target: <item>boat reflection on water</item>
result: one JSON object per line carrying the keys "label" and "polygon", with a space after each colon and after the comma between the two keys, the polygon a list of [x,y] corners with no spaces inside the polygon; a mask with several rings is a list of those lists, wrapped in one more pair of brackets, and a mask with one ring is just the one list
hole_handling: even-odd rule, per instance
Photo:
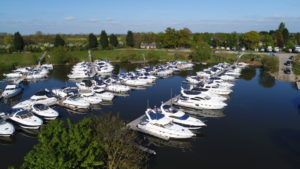
{"label": "boat reflection on water", "polygon": [[15,144],[16,140],[14,135],[8,137],[4,137],[0,136],[0,144],[3,145]]}
{"label": "boat reflection on water", "polygon": [[188,150],[192,148],[192,145],[190,141],[188,140],[164,140],[154,137],[153,137],[149,135],[140,135],[139,144],[142,145],[146,147],[154,148],[155,147],[166,147],[177,148],[184,149]]}
{"label": "boat reflection on water", "polygon": [[18,95],[11,98],[5,99],[3,99],[3,102],[6,104],[12,105],[16,104],[20,102],[22,98],[22,94],[18,94]]}
{"label": "boat reflection on water", "polygon": [[105,105],[103,106],[108,105],[113,105],[113,101],[105,101],[101,102],[101,105]]}
{"label": "boat reflection on water", "polygon": [[97,104],[95,104],[91,105],[91,109],[94,110],[101,110],[102,109],[102,105],[101,107],[102,103],[103,103],[102,101],[101,104]]}
{"label": "boat reflection on water", "polygon": [[34,138],[36,138],[37,137],[39,133],[39,129],[28,129],[20,128],[16,130],[18,131],[18,132],[23,135],[27,137]]}
{"label": "boat reflection on water", "polygon": [[185,108],[180,107],[180,109],[184,112],[195,116],[206,117],[216,118],[220,118],[225,116],[224,112],[221,110],[197,110],[193,109]]}
{"label": "boat reflection on water", "polygon": [[75,110],[67,109],[66,110],[70,115],[74,115],[75,113],[75,115],[80,114],[84,114],[82,115],[87,114],[92,111],[89,110],[91,109],[79,109]]}

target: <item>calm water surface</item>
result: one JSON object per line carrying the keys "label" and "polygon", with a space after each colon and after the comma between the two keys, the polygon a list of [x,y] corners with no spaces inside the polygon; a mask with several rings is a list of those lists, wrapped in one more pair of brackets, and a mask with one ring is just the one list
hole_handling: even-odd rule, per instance
{"label": "calm water surface", "polygon": [[[149,168],[160,169],[165,169],[169,168],[176,169],[187,168],[194,169],[218,169],[222,168],[241,169],[251,169],[255,168],[270,169],[300,169],[300,93],[296,89],[293,83],[276,81],[258,68],[250,68],[243,71],[241,79],[237,80],[233,89],[235,91],[229,96],[228,105],[225,110],[221,111],[203,113],[206,117],[202,118],[206,122],[208,126],[200,130],[197,137],[183,141],[172,140],[170,141],[164,141],[148,136],[145,144],[156,151],[158,154],[150,159]],[[87,114],[78,114],[66,111],[63,108],[55,107],[61,114],[60,118],[63,119],[69,118],[76,121],[89,116],[98,115],[109,112],[120,115],[122,119],[129,121],[138,117],[144,113],[148,100],[151,107],[155,105],[159,106],[161,102],[170,99],[171,91],[173,95],[178,94],[183,81],[186,76],[193,73],[193,71],[186,71],[170,78],[158,80],[154,86],[149,87],[145,90],[135,90],[130,92],[130,96],[126,97],[117,97],[112,105],[99,106],[97,109]],[[37,143],[36,133],[26,131],[18,130],[15,136],[10,140],[0,139],[0,168],[6,168],[12,165],[18,166],[22,163],[24,155]],[[45,88],[51,89],[66,86],[74,86],[75,82],[68,82],[66,76],[71,68],[67,66],[56,66],[50,75],[49,79],[42,81],[24,83],[25,89],[22,95],[12,100],[5,101],[1,101],[0,111],[8,111],[12,105],[20,101],[27,99],[36,92]],[[115,73],[126,71],[134,70],[137,65],[122,65],[117,65]],[[194,71],[201,70],[203,67],[197,66]],[[212,115],[216,117],[207,117]]]}

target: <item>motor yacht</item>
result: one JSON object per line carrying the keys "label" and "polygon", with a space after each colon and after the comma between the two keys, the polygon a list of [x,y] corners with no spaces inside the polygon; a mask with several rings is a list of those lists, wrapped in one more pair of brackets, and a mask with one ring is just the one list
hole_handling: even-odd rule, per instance
{"label": "motor yacht", "polygon": [[0,136],[4,137],[8,137],[14,134],[15,130],[14,126],[10,123],[4,120],[5,119],[0,119]]}
{"label": "motor yacht", "polygon": [[34,115],[33,114],[31,111],[23,109],[19,109],[12,111],[9,115],[9,119],[16,123],[21,127],[27,129],[37,129],[43,124],[43,120],[38,117]]}
{"label": "motor yacht", "polygon": [[195,98],[191,98],[183,96],[181,96],[177,99],[176,103],[177,105],[190,108],[201,110],[206,109],[214,110],[217,109],[223,109],[227,104],[221,101],[211,98],[208,97],[204,98],[197,97]]}
{"label": "motor yacht", "polygon": [[23,89],[19,84],[11,84],[7,85],[2,93],[2,97],[6,99],[9,98],[13,97],[21,93]]}
{"label": "motor yacht", "polygon": [[56,119],[59,115],[59,113],[53,109],[48,106],[44,104],[33,104],[31,107],[31,111],[35,114],[41,117],[46,120],[52,120]]}
{"label": "motor yacht", "polygon": [[197,129],[198,126],[199,128],[207,125],[204,123],[199,119],[192,117],[180,110],[170,105],[168,105],[162,104],[160,107],[161,113],[173,120],[173,122],[181,125],[193,127],[197,127],[192,129]]}
{"label": "motor yacht", "polygon": [[147,109],[145,113],[146,114],[146,118],[141,121],[137,126],[139,129],[144,130],[150,133],[153,133],[153,135],[157,135],[163,137],[177,139],[181,139],[190,138],[194,136],[195,134],[185,127],[179,125],[172,122],[172,119],[169,118],[162,114],[158,113],[151,109]]}
{"label": "motor yacht", "polygon": [[46,89],[41,91],[40,91],[35,94],[34,95],[30,97],[30,99],[24,101],[17,104],[12,107],[14,109],[21,109],[19,108],[26,109],[30,109],[31,105],[34,104],[44,104],[50,106],[56,104],[58,100],[57,99],[50,91]]}
{"label": "motor yacht", "polygon": [[87,109],[89,108],[91,104],[87,101],[80,97],[76,95],[74,96],[70,96],[66,98],[64,98],[66,99],[62,101],[63,104],[68,105],[72,107],[74,107],[78,109]]}

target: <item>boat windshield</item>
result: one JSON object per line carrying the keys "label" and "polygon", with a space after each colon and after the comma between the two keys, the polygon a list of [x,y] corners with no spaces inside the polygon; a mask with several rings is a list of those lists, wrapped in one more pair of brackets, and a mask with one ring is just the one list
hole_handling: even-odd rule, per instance
{"label": "boat windshield", "polygon": [[41,111],[49,109],[47,108],[49,107],[43,104],[34,104],[36,105],[32,106],[38,110],[42,110]]}
{"label": "boat windshield", "polygon": [[33,116],[34,115],[30,112],[26,110],[22,110],[22,111],[17,112],[17,116],[18,116],[22,119],[29,118]]}
{"label": "boat windshield", "polygon": [[182,116],[178,118],[181,120],[185,120],[189,118],[189,115],[185,114]]}

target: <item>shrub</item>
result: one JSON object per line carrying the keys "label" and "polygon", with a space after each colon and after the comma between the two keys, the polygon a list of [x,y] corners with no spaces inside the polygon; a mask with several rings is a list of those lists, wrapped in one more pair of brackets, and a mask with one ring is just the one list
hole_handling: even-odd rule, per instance
{"label": "shrub", "polygon": [[262,58],[261,62],[264,69],[273,73],[278,71],[279,69],[279,62],[278,57],[272,56],[266,56],[262,57]]}

